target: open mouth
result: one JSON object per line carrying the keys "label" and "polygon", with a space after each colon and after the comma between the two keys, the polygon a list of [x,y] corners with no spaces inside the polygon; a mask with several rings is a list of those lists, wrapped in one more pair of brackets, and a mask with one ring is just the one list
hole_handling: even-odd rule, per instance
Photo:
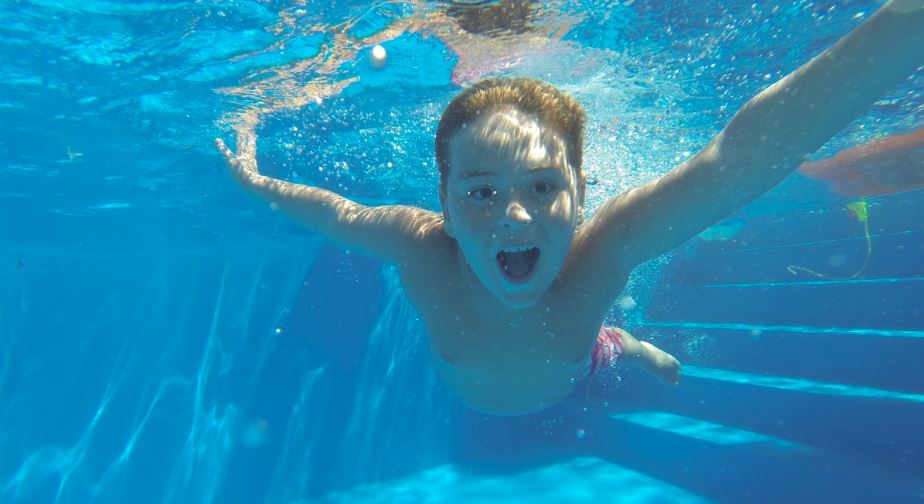
{"label": "open mouth", "polygon": [[535,271],[540,254],[539,247],[524,246],[512,248],[498,252],[496,256],[496,261],[500,269],[507,280],[516,283],[524,283],[530,279]]}

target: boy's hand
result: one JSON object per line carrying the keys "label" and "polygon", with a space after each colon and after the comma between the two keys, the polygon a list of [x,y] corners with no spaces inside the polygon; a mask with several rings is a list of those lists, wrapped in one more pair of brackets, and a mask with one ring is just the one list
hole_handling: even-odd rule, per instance
{"label": "boy's hand", "polygon": [[227,163],[229,171],[236,182],[244,186],[251,185],[261,176],[258,169],[256,161],[256,137],[252,132],[246,131],[240,131],[236,143],[237,153],[232,152],[221,139],[216,138],[215,144]]}

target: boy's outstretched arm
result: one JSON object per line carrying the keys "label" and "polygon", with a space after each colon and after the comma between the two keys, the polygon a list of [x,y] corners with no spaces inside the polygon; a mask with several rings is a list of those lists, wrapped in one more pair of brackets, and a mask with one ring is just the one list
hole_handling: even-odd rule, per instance
{"label": "boy's outstretched arm", "polygon": [[590,255],[612,261],[609,272],[623,274],[633,267],[670,250],[761,195],[780,182],[812,153],[871,105],[884,93],[924,63],[924,0],[891,0],[866,21],[821,54],[757,95],[739,110],[725,129],[695,156],[664,176],[605,203],[587,224],[580,234]]}
{"label": "boy's outstretched arm", "polygon": [[292,183],[260,175],[256,160],[256,136],[251,130],[243,129],[238,131],[237,154],[233,152],[218,138],[215,144],[225,159],[232,176],[246,191],[267,201],[311,230],[343,247],[357,250],[394,264],[402,265],[411,260],[427,256],[426,245],[433,242],[434,232],[441,225],[442,219],[439,214],[410,206],[387,206],[369,207],[359,204],[330,191],[314,187]]}

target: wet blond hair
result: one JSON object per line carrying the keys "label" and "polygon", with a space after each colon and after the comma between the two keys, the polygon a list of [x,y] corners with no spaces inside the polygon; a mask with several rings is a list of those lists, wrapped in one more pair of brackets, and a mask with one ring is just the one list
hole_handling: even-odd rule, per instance
{"label": "wet blond hair", "polygon": [[550,127],[563,136],[566,146],[567,159],[576,176],[579,200],[582,205],[585,186],[585,181],[582,170],[584,111],[574,98],[553,86],[540,80],[525,78],[493,78],[480,81],[464,91],[451,101],[442,115],[437,130],[435,144],[435,155],[440,174],[440,192],[445,194],[448,175],[451,168],[449,161],[449,144],[455,133],[466,124],[483,114],[505,109],[513,109],[525,114],[535,116],[541,124]]}

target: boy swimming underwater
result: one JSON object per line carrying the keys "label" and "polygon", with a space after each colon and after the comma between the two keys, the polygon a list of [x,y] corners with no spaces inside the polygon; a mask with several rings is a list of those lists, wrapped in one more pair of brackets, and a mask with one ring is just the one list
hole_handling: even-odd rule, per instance
{"label": "boy swimming underwater", "polygon": [[[451,102],[440,120],[436,141],[442,214],[408,206],[365,207],[323,189],[290,183],[260,175],[256,161],[256,140],[252,131],[240,130],[236,154],[216,140],[235,180],[248,191],[272,203],[310,229],[343,246],[359,250],[396,265],[408,297],[418,311],[429,336],[437,372],[469,406],[488,413],[506,415],[533,413],[560,402],[595,362],[619,350],[616,341],[633,346],[628,337],[610,335],[600,325],[634,267],[672,249],[778,184],[804,160],[887,90],[924,62],[924,0],[891,0],[873,16],[825,52],[750,100],[706,147],[667,175],[605,202],[586,223],[582,221],[584,182],[582,171],[583,112],[574,100],[548,84],[526,79],[487,80],[470,87]],[[677,367],[675,359],[647,344],[625,349],[657,372]]]}

